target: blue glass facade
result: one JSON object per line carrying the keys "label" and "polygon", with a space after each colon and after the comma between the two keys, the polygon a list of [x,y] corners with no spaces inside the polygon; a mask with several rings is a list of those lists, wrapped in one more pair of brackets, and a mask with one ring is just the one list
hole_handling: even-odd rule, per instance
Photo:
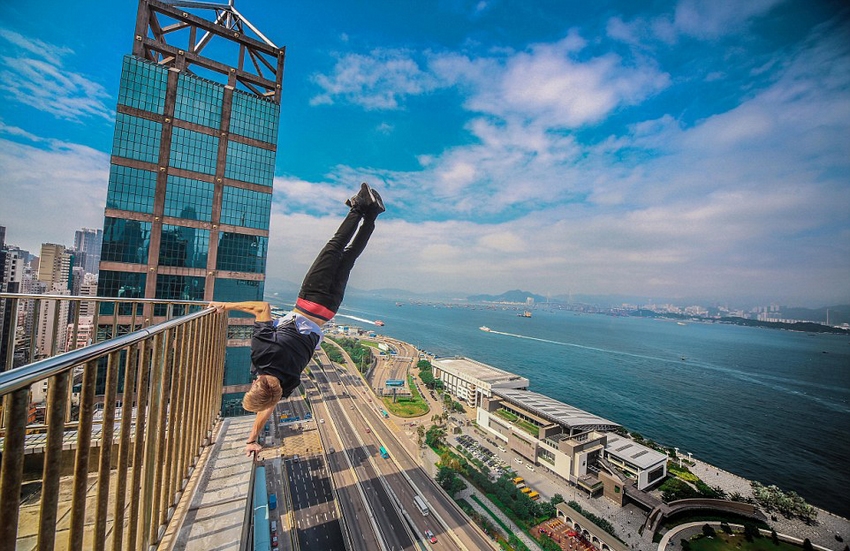
{"label": "blue glass facade", "polygon": [[[263,300],[263,294],[280,106],[277,102],[228,86],[128,55],[123,60],[107,196],[98,294],[102,296],[141,297],[194,301],[215,300],[232,301]],[[225,385],[243,385],[250,382],[250,325],[235,323],[229,332],[232,341],[242,342],[242,346],[228,348],[225,369]],[[102,315],[113,315],[113,306],[104,305]],[[166,307],[156,307],[154,316],[166,315]],[[119,314],[129,314],[130,305],[119,307]],[[241,393],[230,395],[233,400],[241,399]]]}
{"label": "blue glass facade", "polygon": [[156,180],[157,176],[155,172],[118,165],[112,165],[110,169],[109,184],[106,202],[106,208],[115,209],[149,214],[153,213],[154,203],[154,196],[156,188]]}
{"label": "blue glass facade", "polygon": [[269,214],[271,206],[271,194],[245,189],[225,186],[223,192],[221,219],[221,223],[236,226],[266,230],[269,226]]}
{"label": "blue glass facade", "polygon": [[191,220],[196,220],[208,222],[212,221],[212,207],[214,195],[214,184],[206,182],[177,176],[168,175],[167,181],[164,211],[164,216],[176,217]]}

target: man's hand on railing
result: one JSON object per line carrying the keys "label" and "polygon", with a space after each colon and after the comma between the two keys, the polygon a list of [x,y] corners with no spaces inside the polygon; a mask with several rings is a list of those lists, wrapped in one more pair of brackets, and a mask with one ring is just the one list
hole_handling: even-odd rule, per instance
{"label": "man's hand on railing", "polygon": [[213,308],[218,312],[223,312],[227,311],[226,308],[226,304],[222,302],[218,302],[212,301],[210,302],[209,303],[209,307]]}
{"label": "man's hand on railing", "polygon": [[246,443],[245,450],[246,456],[250,457],[254,454],[258,453],[263,449],[261,445],[256,442]]}

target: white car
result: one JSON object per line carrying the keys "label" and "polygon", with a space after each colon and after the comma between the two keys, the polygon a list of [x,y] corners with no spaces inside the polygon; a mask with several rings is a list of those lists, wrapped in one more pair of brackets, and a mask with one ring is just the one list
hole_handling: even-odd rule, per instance
{"label": "white car", "polygon": [[517,457],[513,460],[518,464],[522,464],[524,462],[518,457]]}
{"label": "white car", "polygon": [[535,470],[535,468],[530,464],[526,464],[526,468],[530,471],[534,472]]}

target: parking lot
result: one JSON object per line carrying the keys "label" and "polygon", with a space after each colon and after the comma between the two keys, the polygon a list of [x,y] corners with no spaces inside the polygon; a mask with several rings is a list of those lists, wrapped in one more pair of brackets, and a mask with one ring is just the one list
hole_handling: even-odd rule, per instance
{"label": "parking lot", "polygon": [[455,438],[456,442],[456,447],[461,450],[465,451],[490,469],[491,478],[495,480],[499,478],[504,474],[514,475],[515,474],[505,461],[500,458],[486,447],[479,444],[477,440],[468,435],[463,434]]}

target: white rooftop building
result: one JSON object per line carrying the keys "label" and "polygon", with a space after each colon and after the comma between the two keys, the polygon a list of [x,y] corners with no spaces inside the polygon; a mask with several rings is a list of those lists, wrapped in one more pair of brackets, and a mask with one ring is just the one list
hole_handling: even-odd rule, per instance
{"label": "white rooftop building", "polygon": [[470,407],[478,407],[481,402],[481,396],[488,397],[492,396],[493,389],[527,389],[530,381],[526,378],[464,357],[434,359],[432,363],[434,378],[442,380],[445,390],[460,400],[465,401]]}

